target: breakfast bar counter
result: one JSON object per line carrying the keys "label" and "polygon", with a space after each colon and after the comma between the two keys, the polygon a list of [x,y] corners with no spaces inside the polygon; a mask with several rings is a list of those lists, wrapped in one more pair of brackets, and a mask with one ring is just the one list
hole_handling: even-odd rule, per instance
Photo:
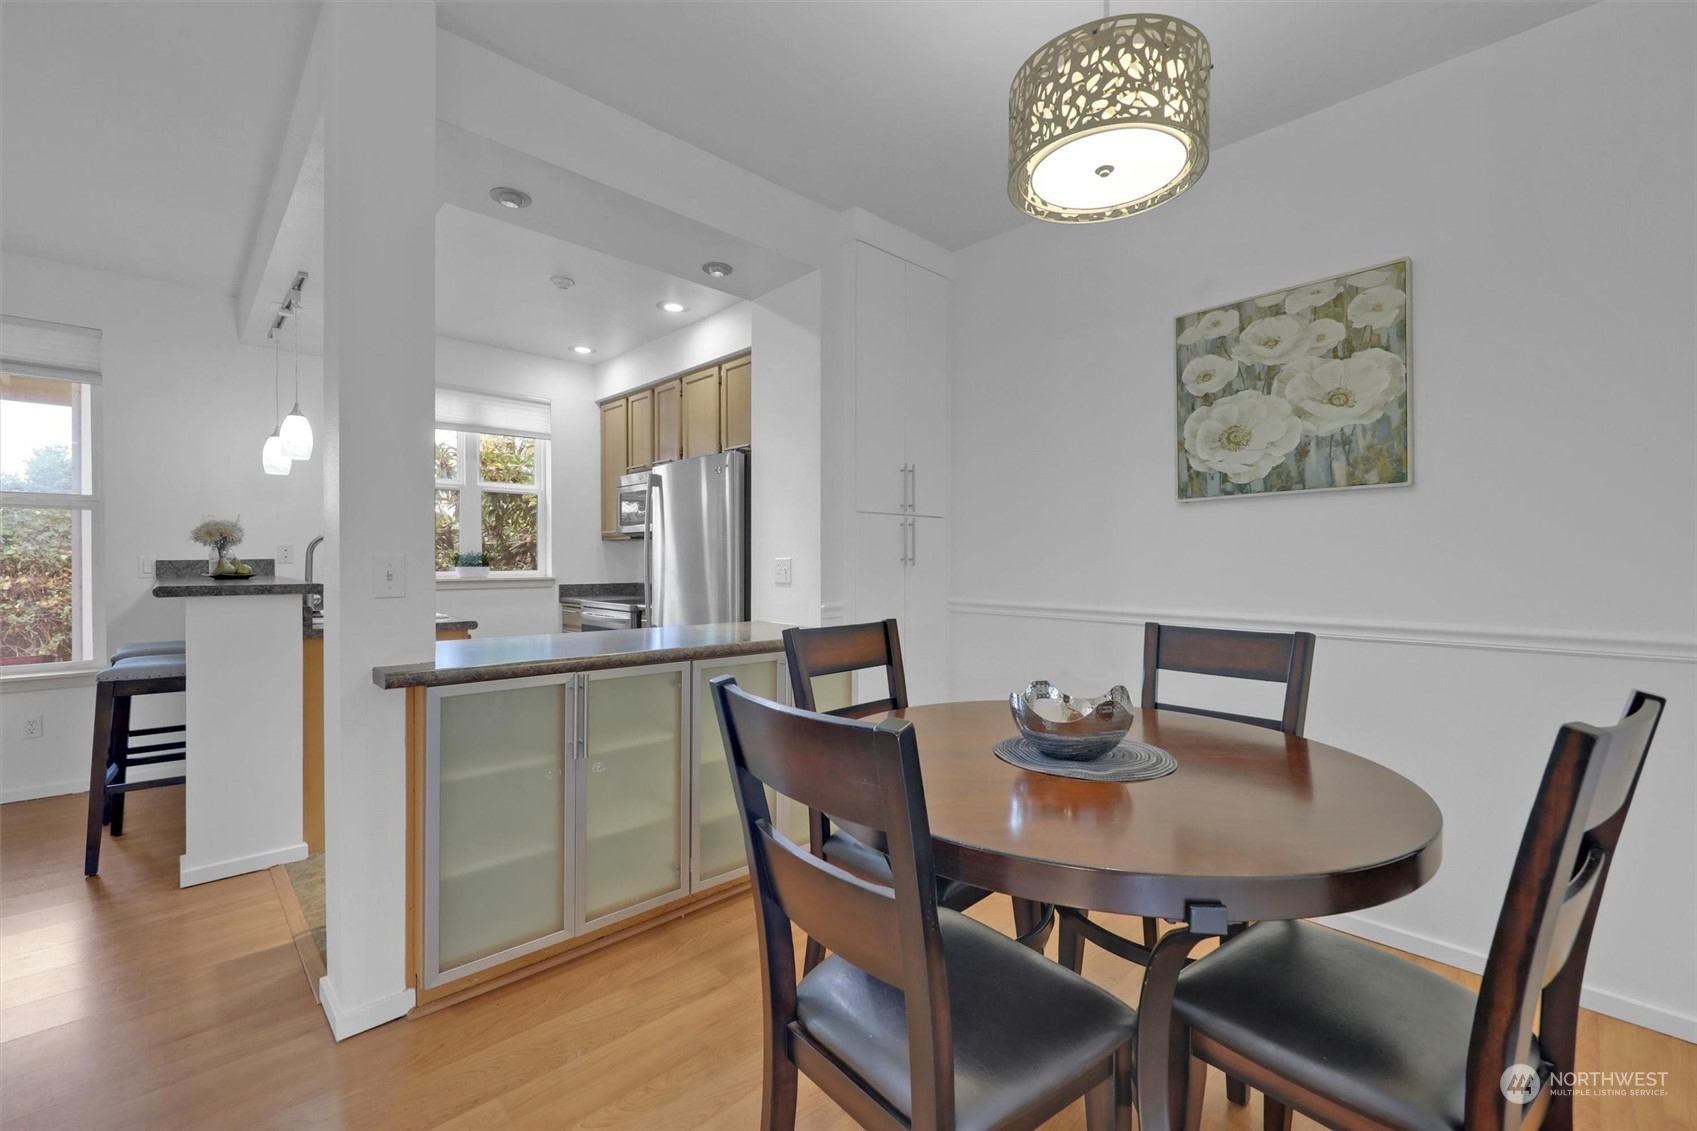
{"label": "breakfast bar counter", "polygon": [[383,688],[439,687],[498,680],[604,670],[642,665],[717,659],[781,652],[784,625],[759,621],[576,633],[564,633],[438,642],[434,663],[377,667],[373,671],[374,683]]}

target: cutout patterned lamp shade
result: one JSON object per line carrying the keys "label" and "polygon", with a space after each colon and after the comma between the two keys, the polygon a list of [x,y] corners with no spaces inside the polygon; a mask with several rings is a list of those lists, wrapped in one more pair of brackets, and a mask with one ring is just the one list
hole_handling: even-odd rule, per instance
{"label": "cutout patterned lamp shade", "polygon": [[1040,219],[1058,222],[1091,222],[1116,219],[1150,209],[1179,195],[1199,179],[1208,162],[1208,86],[1211,57],[1207,40],[1197,28],[1182,19],[1150,13],[1107,16],[1067,31],[1035,52],[1016,73],[1010,91],[1009,195],[1016,207]]}

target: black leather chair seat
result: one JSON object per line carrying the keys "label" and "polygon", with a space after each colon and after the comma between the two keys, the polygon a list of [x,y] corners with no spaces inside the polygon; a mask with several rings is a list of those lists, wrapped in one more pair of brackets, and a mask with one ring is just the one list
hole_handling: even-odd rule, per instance
{"label": "black leather chair seat", "polygon": [[1463,1127],[1467,1053],[1478,999],[1473,992],[1404,958],[1327,929],[1300,922],[1265,922],[1254,926],[1180,974],[1174,1001],[1174,1015],[1214,1040],[1282,1076],[1387,1125],[1417,1131],[1458,1131]]}
{"label": "black leather chair seat", "polygon": [[[888,886],[892,882],[888,857],[854,837],[838,832],[830,835],[825,841],[824,856],[828,861],[875,882]],[[939,874],[936,878],[938,906],[958,911],[963,910],[990,896],[990,891]]]}
{"label": "black leather chair seat", "polygon": [[[1136,1032],[1136,1012],[1116,997],[981,924],[949,910],[939,910],[939,923],[946,956],[954,1046],[957,1131],[988,1131],[1032,1113],[1052,1111],[1057,1100],[1080,1090],[1075,1084],[1081,1065],[1097,1065]],[[797,1020],[807,1034],[910,1118],[912,1096],[904,994],[900,991],[833,955],[803,979],[797,989]]]}

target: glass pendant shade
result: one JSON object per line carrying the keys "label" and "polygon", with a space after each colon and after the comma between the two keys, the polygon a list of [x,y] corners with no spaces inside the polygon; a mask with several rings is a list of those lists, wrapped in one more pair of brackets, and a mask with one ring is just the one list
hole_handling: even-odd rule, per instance
{"label": "glass pendant shade", "polygon": [[309,420],[301,413],[298,402],[280,424],[280,435],[284,453],[292,460],[306,460],[311,457],[313,449],[313,433]]}
{"label": "glass pendant shade", "polygon": [[1208,86],[1211,57],[1207,40],[1195,26],[1172,16],[1131,14],[1103,17],[1066,32],[1035,52],[1015,75],[1009,94],[1009,195],[1016,207],[1040,219],[1059,222],[1092,222],[1119,218],[1150,209],[1179,195],[1199,179],[1208,162]]}
{"label": "glass pendant shade", "polygon": [[269,475],[289,475],[292,462],[284,449],[284,443],[279,430],[275,430],[265,442],[262,453],[262,464],[265,473]]}

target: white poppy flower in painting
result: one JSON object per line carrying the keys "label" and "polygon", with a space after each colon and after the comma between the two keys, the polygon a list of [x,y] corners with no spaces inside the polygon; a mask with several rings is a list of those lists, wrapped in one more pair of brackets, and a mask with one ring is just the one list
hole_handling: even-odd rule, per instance
{"label": "white poppy flower in painting", "polygon": [[1275,315],[1255,320],[1242,330],[1237,345],[1232,348],[1232,356],[1241,363],[1248,364],[1277,365],[1305,356],[1309,353],[1309,342],[1306,323],[1288,315]]}
{"label": "white poppy flower in painting", "polygon": [[1406,301],[1406,293],[1392,286],[1378,286],[1363,291],[1350,302],[1347,311],[1347,316],[1351,325],[1382,329],[1388,327],[1400,318]]}
{"label": "white poppy flower in painting", "polygon": [[1196,358],[1187,364],[1180,377],[1187,392],[1197,396],[1218,392],[1238,376],[1240,364],[1231,358],[1211,354]]}
{"label": "white poppy flower in painting", "polygon": [[1284,460],[1302,439],[1304,428],[1287,401],[1248,389],[1196,410],[1184,423],[1184,451],[1197,467],[1223,474],[1233,483],[1246,484],[1260,479]]}
{"label": "white poppy flower in painting", "polygon": [[1262,296],[1253,300],[1256,307],[1265,309],[1269,308],[1282,307],[1287,296],[1283,291],[1275,294]]}
{"label": "white poppy flower in painting", "polygon": [[1391,272],[1384,270],[1368,270],[1348,277],[1343,281],[1348,285],[1363,290],[1369,289],[1383,285],[1391,279]]}
{"label": "white poppy flower in painting", "polygon": [[1348,426],[1372,423],[1383,415],[1388,404],[1406,390],[1405,368],[1399,359],[1384,350],[1362,351],[1384,357],[1356,355],[1349,358],[1321,360],[1293,375],[1283,386],[1283,393],[1305,431],[1312,435],[1329,436]]}
{"label": "white poppy flower in painting", "polygon": [[1178,340],[1179,345],[1193,345],[1199,341],[1212,340],[1237,331],[1240,325],[1240,316],[1235,309],[1226,308],[1205,313],[1196,324],[1179,335]]}
{"label": "white poppy flower in painting", "polygon": [[1288,293],[1285,302],[1285,313],[1294,315],[1328,303],[1341,292],[1341,288],[1337,283],[1328,281],[1299,288]]}
{"label": "white poppy flower in painting", "polygon": [[1285,389],[1293,379],[1311,372],[1321,361],[1330,359],[1311,357],[1304,357],[1286,364],[1274,374],[1270,392],[1275,397],[1288,399]]}
{"label": "white poppy flower in painting", "polygon": [[1344,325],[1334,319],[1317,319],[1309,324],[1307,330],[1311,352],[1321,354],[1328,353],[1343,341],[1346,333]]}

